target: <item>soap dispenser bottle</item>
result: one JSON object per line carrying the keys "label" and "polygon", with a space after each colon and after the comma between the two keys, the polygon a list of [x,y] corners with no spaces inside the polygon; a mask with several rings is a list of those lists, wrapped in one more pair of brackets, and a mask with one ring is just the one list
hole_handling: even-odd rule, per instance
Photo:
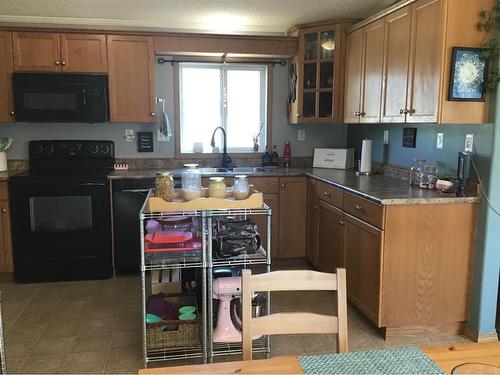
{"label": "soap dispenser bottle", "polygon": [[291,148],[290,141],[288,141],[285,145],[283,153],[284,161],[284,166],[286,167],[290,167],[291,165]]}

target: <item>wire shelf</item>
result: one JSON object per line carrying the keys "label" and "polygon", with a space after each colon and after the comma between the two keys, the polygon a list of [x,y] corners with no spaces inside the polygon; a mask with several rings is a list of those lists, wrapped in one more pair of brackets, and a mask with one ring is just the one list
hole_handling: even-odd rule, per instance
{"label": "wire shelf", "polygon": [[[213,342],[213,356],[232,355],[242,354],[242,342],[230,343],[217,343]],[[264,335],[263,337],[255,340],[253,340],[252,349],[252,353],[264,353],[267,351],[266,346],[266,341]]]}
{"label": "wire shelf", "polygon": [[190,348],[171,348],[159,350],[148,350],[146,360],[148,362],[155,362],[171,360],[192,359],[199,358],[203,358],[203,351],[201,346]]}
{"label": "wire shelf", "polygon": [[262,247],[260,247],[255,254],[242,254],[234,257],[226,258],[212,258],[212,267],[227,266],[241,266],[261,264],[267,264],[267,254],[266,250]]}
{"label": "wire shelf", "polygon": [[201,255],[199,256],[175,256],[153,257],[145,257],[145,263],[143,271],[162,270],[174,269],[197,268],[203,268],[203,263]]}
{"label": "wire shelf", "polygon": [[228,209],[210,210],[208,215],[213,217],[228,216],[240,216],[263,215],[271,215],[271,210],[265,203],[263,208],[253,209]]}

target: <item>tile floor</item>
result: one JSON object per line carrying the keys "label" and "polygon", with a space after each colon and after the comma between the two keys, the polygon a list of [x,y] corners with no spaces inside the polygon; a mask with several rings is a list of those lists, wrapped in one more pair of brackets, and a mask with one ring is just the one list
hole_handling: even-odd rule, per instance
{"label": "tile floor", "polygon": [[[8,373],[135,373],[142,367],[140,311],[140,278],[135,277],[119,277],[109,280],[30,284],[16,284],[10,281],[3,281],[0,286],[2,292]],[[376,331],[356,309],[349,305],[349,343],[351,351],[385,347],[430,344],[442,344],[469,341],[461,336],[455,336],[439,338],[393,339],[389,341],[382,340]],[[272,296],[272,311],[304,311],[332,313],[336,310],[332,294],[327,292],[280,292]],[[272,356],[335,352],[336,341],[334,335],[296,335],[291,336],[276,336],[272,338]],[[231,360],[222,356],[218,361]],[[175,364],[187,364],[186,360]]]}

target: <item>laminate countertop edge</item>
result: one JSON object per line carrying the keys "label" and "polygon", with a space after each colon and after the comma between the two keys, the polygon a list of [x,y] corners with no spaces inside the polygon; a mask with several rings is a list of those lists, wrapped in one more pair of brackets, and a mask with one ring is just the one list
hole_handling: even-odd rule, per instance
{"label": "laminate countertop edge", "polygon": [[[428,190],[410,186],[407,180],[384,175],[356,176],[353,170],[342,170],[311,168],[282,168],[271,167],[269,172],[248,173],[248,177],[289,177],[306,176],[334,186],[382,205],[405,205],[428,204],[475,204],[480,202],[479,197],[460,197],[434,190]],[[147,179],[156,177],[156,170],[148,169],[114,171],[109,175],[109,180],[138,179]],[[229,178],[234,177],[234,174],[221,173],[217,175]],[[174,176],[180,177],[180,170],[174,170]]]}

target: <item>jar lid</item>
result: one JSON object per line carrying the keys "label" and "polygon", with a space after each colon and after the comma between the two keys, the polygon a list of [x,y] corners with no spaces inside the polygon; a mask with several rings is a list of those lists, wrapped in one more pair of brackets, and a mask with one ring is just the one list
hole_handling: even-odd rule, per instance
{"label": "jar lid", "polygon": [[238,179],[246,179],[247,177],[247,175],[236,175],[235,178]]}
{"label": "jar lid", "polygon": [[199,164],[194,163],[192,164],[184,164],[184,168],[193,169],[194,169],[198,168]]}
{"label": "jar lid", "polygon": [[210,177],[209,180],[212,181],[219,182],[223,182],[225,178],[223,177]]}
{"label": "jar lid", "polygon": [[172,172],[168,171],[157,171],[156,174],[158,176],[163,176],[167,177],[172,175]]}

